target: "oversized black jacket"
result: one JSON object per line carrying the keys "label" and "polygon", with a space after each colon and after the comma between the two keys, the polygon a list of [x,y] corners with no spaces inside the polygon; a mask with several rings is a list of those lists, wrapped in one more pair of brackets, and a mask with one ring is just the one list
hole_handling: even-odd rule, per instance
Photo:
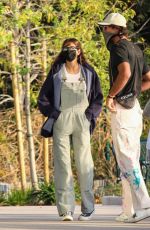
{"label": "oversized black jacket", "polygon": [[[40,111],[44,116],[48,117],[53,118],[56,120],[61,112],[60,109],[60,105],[61,85],[62,73],[61,69],[63,64],[57,64],[59,65],[52,66],[52,67],[40,91],[38,99],[38,106]],[[95,127],[96,119],[99,115],[101,111],[103,98],[102,92],[101,90],[99,78],[97,74],[93,68],[88,64],[83,64],[85,65],[81,65],[81,71],[86,83],[88,100],[89,101],[89,105],[85,112],[87,119],[91,122],[90,131],[92,133]]]}

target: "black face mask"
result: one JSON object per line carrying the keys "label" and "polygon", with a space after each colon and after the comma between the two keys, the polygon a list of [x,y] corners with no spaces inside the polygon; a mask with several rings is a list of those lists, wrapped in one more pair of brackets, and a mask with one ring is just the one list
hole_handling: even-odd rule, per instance
{"label": "black face mask", "polygon": [[68,48],[64,48],[62,51],[63,57],[64,55],[65,61],[67,61],[72,62],[76,57],[77,56],[76,49],[72,49],[74,50]]}
{"label": "black face mask", "polygon": [[115,36],[119,34],[108,32],[103,32],[103,34],[106,46],[108,50],[110,50],[112,45],[113,45],[113,42],[110,40]]}
{"label": "black face mask", "polygon": [[66,60],[70,62],[72,62],[76,57],[76,50],[68,50],[66,56]]}

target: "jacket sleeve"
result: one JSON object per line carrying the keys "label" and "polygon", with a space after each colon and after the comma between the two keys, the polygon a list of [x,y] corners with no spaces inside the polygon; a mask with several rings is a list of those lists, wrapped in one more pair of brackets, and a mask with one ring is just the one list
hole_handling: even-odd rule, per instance
{"label": "jacket sleeve", "polygon": [[93,132],[96,123],[96,119],[99,115],[101,111],[102,107],[103,100],[103,96],[102,92],[99,78],[96,72],[93,69],[93,73],[92,78],[93,76],[91,90],[89,96],[89,105],[85,112],[86,115],[88,120],[91,122],[91,132]]}
{"label": "jacket sleeve", "polygon": [[53,77],[52,71],[51,69],[44,83],[43,84],[38,97],[38,107],[40,111],[44,116],[49,117],[56,119],[57,119],[60,113],[54,106],[54,94]]}

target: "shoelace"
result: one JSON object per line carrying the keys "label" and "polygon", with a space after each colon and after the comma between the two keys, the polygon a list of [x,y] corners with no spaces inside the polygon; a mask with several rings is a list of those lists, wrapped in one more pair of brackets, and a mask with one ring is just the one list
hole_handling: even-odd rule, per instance
{"label": "shoelace", "polygon": [[68,212],[67,212],[61,215],[61,216],[65,216],[68,215],[72,216],[72,212],[70,211]]}
{"label": "shoelace", "polygon": [[85,217],[87,217],[91,215],[93,213],[82,213],[81,215]]}

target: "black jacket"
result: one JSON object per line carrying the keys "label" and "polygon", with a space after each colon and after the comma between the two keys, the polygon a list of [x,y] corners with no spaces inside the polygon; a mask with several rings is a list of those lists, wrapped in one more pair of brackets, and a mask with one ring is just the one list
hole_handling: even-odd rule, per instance
{"label": "black jacket", "polygon": [[[59,65],[52,66],[52,67],[40,91],[38,99],[38,106],[40,111],[44,116],[52,118],[54,118],[56,121],[60,113],[60,104],[61,82],[61,69],[63,64],[57,64]],[[85,112],[87,119],[91,122],[90,131],[92,133],[95,127],[96,121],[96,119],[99,115],[101,111],[102,105],[103,97],[100,85],[99,77],[98,76],[94,69],[88,64],[83,64],[85,65],[81,65],[81,68],[82,74],[85,79],[86,84],[87,88],[87,93],[89,104],[89,105]]]}

